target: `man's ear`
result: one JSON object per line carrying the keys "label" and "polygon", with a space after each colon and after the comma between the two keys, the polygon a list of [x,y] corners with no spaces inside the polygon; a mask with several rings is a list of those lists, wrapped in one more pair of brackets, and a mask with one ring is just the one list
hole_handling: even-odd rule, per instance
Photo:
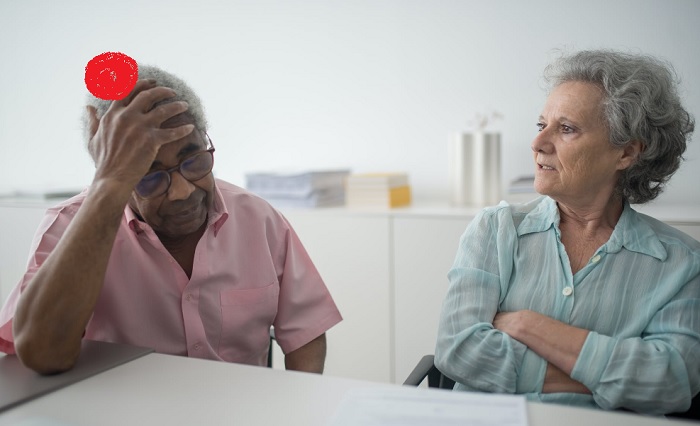
{"label": "man's ear", "polygon": [[624,170],[628,168],[637,162],[645,148],[645,145],[639,140],[632,140],[623,148],[621,156],[618,161],[618,170]]}

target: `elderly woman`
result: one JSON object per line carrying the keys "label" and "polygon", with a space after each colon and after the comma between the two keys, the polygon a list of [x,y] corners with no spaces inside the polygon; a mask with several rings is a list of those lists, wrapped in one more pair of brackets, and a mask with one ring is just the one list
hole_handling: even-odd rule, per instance
{"label": "elderly woman", "polygon": [[450,285],[441,315],[435,361],[440,371],[457,382],[456,389],[478,391],[525,394],[530,400],[659,414],[685,411],[700,388],[700,244],[683,233],[632,209],[629,203],[645,203],[655,198],[679,165],[695,121],[681,105],[672,68],[653,58],[606,51],[584,51],[559,60],[545,70],[552,88],[537,123],[538,133],[531,145],[535,164],[535,189],[544,196],[524,205],[501,204],[481,211],[462,236],[454,265],[449,274]]}

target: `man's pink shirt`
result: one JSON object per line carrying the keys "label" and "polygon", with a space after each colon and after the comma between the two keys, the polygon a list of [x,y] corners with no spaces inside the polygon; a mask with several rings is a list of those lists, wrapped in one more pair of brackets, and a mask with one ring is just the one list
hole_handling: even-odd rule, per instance
{"label": "man's pink shirt", "polygon": [[[217,179],[213,206],[209,215],[207,228],[196,249],[192,275],[190,279],[161,243],[150,226],[139,220],[127,205],[112,251],[102,291],[85,333],[85,339],[126,343],[153,348],[155,352],[265,366],[269,342],[269,328],[274,325],[276,339],[285,353],[293,352],[343,320],[322,279],[293,229],[282,215],[263,200],[239,187]],[[55,247],[87,195],[85,192],[48,210],[35,236],[26,273],[10,295],[0,314],[0,352],[13,353],[12,319],[21,292]]]}

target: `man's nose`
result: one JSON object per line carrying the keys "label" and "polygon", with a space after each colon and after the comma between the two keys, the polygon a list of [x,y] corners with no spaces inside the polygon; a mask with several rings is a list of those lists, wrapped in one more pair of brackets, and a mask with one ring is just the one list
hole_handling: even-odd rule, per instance
{"label": "man's nose", "polygon": [[181,172],[177,171],[172,172],[170,176],[171,180],[171,184],[167,194],[167,196],[170,201],[183,200],[187,199],[192,193],[195,189],[195,185],[191,182],[182,176]]}

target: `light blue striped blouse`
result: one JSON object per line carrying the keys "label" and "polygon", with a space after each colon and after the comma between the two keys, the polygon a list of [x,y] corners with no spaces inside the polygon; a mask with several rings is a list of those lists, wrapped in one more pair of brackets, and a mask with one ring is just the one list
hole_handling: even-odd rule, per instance
{"label": "light blue striped blouse", "polygon": [[[560,238],[558,206],[550,197],[542,197],[523,205],[502,204],[484,210],[474,219],[462,236],[454,264],[448,275],[450,283],[440,319],[435,361],[441,371],[458,382],[455,388],[460,390],[526,394],[529,400],[612,409],[621,407],[650,414],[684,411],[688,409],[692,396],[700,390],[700,243],[670,226],[635,211],[627,204],[608,242],[598,249],[586,266],[574,275]],[[541,394],[547,361],[491,325],[497,311],[533,310],[573,326],[591,330],[570,376],[588,387],[594,395],[562,393]]]}

